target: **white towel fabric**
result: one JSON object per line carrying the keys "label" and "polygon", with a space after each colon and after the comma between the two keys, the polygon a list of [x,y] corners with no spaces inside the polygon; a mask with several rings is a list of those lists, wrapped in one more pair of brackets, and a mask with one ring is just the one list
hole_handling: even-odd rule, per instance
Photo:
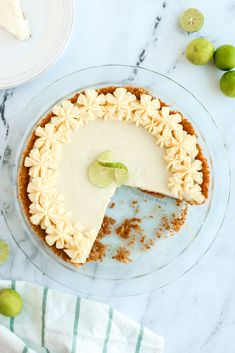
{"label": "white towel fabric", "polygon": [[0,353],[110,353],[163,353],[163,339],[150,331],[144,328],[139,324],[114,310],[110,306],[100,303],[72,296],[65,293],[37,286],[26,282],[4,281],[0,281],[0,290],[4,288],[9,288],[16,289],[22,296],[24,303],[24,307],[20,315],[10,319],[0,315]]}

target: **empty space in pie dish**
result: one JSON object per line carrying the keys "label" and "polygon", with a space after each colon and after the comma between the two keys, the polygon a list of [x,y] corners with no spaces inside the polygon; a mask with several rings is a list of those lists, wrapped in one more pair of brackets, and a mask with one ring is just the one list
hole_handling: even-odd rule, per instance
{"label": "empty space in pie dish", "polygon": [[164,150],[157,146],[154,137],[149,134],[144,128],[127,122],[97,120],[84,126],[82,126],[71,134],[71,141],[67,144],[63,145],[59,163],[58,185],[57,190],[64,198],[64,207],[70,213],[72,222],[78,222],[84,226],[86,230],[94,229],[98,232],[101,226],[106,209],[117,187],[116,182],[105,188],[100,188],[92,184],[88,177],[88,169],[92,162],[97,159],[99,155],[105,151],[112,151],[113,161],[118,161],[123,163],[127,166],[129,176],[126,185],[132,187],[163,194],[169,196],[173,196],[170,192],[167,184],[170,174],[166,167],[166,162],[164,159]]}

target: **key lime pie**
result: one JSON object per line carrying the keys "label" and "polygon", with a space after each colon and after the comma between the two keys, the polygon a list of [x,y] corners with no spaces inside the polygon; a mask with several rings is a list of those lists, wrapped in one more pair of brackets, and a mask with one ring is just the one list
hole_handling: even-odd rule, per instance
{"label": "key lime pie", "polygon": [[204,157],[192,124],[181,113],[174,111],[159,99],[154,97],[145,88],[129,87],[108,87],[100,89],[89,89],[75,94],[72,98],[66,99],[57,104],[38,123],[31,135],[24,150],[18,176],[19,197],[25,214],[36,234],[40,236],[55,253],[66,261],[78,266],[86,262],[103,222],[106,210],[117,187],[123,185],[185,201],[193,205],[202,205],[208,197],[209,181],[208,163]]}
{"label": "key lime pie", "polygon": [[1,0],[0,3],[0,27],[4,29],[20,40],[25,40],[29,38],[31,34],[29,23],[25,17],[22,9],[19,0]]}

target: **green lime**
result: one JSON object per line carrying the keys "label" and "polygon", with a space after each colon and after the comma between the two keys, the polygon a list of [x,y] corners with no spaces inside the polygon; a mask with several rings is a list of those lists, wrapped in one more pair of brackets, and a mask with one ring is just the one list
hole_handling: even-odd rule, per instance
{"label": "green lime", "polygon": [[180,24],[182,28],[183,29],[188,32],[195,32],[200,30],[203,25],[204,21],[204,17],[202,13],[198,10],[194,8],[189,8],[181,14],[180,19]]}
{"label": "green lime", "polygon": [[197,38],[199,39],[195,39],[189,43],[186,49],[186,56],[188,60],[192,63],[196,65],[202,65],[206,64],[211,60],[213,56],[214,50],[213,44],[209,41],[203,38]]}
{"label": "green lime", "polygon": [[23,306],[23,302],[21,297],[17,291],[10,289],[5,289],[1,291],[0,292],[0,314],[1,314],[8,317],[13,317],[18,315],[21,311]]}
{"label": "green lime", "polygon": [[221,90],[226,96],[230,97],[235,98],[235,71],[230,71],[223,74],[220,80],[220,86]]}
{"label": "green lime", "polygon": [[89,178],[92,183],[97,186],[101,188],[105,188],[111,184],[114,179],[114,170],[113,168],[109,168],[102,166],[100,162],[96,161],[94,161],[91,165],[89,169]]}
{"label": "green lime", "polygon": [[0,265],[4,264],[7,260],[9,256],[9,247],[5,241],[4,240],[0,240]]}
{"label": "green lime", "polygon": [[218,47],[215,52],[214,55],[214,62],[217,68],[218,68],[221,70],[226,71],[234,68],[235,66],[235,46],[231,45],[221,45],[223,46]]}
{"label": "green lime", "polygon": [[98,161],[102,163],[111,162],[112,160],[112,153],[111,151],[107,151],[105,152],[104,152],[99,156]]}
{"label": "green lime", "polygon": [[122,185],[126,183],[128,179],[128,172],[127,168],[123,169],[125,168],[116,168],[114,171],[116,181],[118,186]]}

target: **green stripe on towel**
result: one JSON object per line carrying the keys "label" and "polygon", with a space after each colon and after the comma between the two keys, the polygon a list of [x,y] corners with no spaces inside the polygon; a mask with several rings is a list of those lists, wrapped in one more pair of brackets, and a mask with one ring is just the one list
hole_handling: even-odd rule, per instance
{"label": "green stripe on towel", "polygon": [[25,346],[22,352],[23,353],[28,353],[28,348],[29,347]]}
{"label": "green stripe on towel", "polygon": [[80,298],[77,297],[76,302],[75,315],[74,319],[73,334],[72,349],[71,353],[75,353],[76,351],[76,346],[78,330],[78,326],[80,311]]}
{"label": "green stripe on towel", "polygon": [[144,329],[143,326],[141,326],[139,334],[137,341],[135,352],[135,353],[139,353],[140,351],[142,341],[144,333]]}
{"label": "green stripe on towel", "polygon": [[107,325],[106,337],[104,343],[103,349],[103,353],[107,353],[108,345],[110,337],[112,324],[113,314],[113,310],[110,306],[109,312],[108,327]]}
{"label": "green stripe on towel", "polygon": [[[15,319],[16,318],[12,317],[10,319],[10,325],[9,323],[10,327],[10,331],[13,332],[14,332],[14,325]],[[13,280],[11,282],[11,289],[14,290],[16,289],[16,282],[17,281]]]}
{"label": "green stripe on towel", "polygon": [[41,346],[45,348],[45,320],[46,308],[48,292],[48,288],[44,288],[43,295],[42,304],[42,308],[41,325]]}

